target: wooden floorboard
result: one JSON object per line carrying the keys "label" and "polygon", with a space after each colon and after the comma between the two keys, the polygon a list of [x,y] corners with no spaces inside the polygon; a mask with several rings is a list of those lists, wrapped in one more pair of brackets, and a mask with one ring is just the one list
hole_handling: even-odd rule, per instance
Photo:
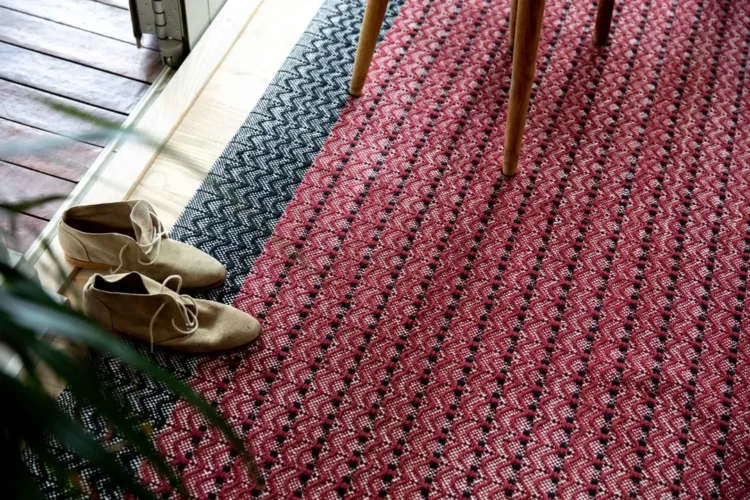
{"label": "wooden floorboard", "polygon": [[4,213],[0,214],[0,228],[5,238],[5,242],[10,249],[20,252],[24,252],[32,244],[36,237],[44,228],[47,223],[45,220],[22,214],[16,214],[12,216],[13,225],[11,221],[11,217]]}
{"label": "wooden floorboard", "polygon": [[[58,0],[0,0],[0,6],[15,11],[31,15],[57,23],[128,43],[132,46],[136,44],[131,24],[131,19],[129,11],[109,5],[88,0],[66,0],[62,3]],[[158,50],[158,40],[152,37],[142,40],[143,47]]]}
{"label": "wooden floorboard", "polygon": [[0,161],[0,169],[3,181],[0,185],[0,198],[5,203],[17,203],[30,200],[55,197],[61,198],[53,200],[24,209],[22,213],[46,220],[49,220],[75,186],[74,182],[64,180],[42,173]]}
{"label": "wooden floorboard", "polygon": [[161,58],[158,52],[148,49],[139,49],[131,44],[108,38],[36,17],[0,7],[0,41],[73,62],[143,82],[153,82],[161,69]]}
{"label": "wooden floorboard", "polygon": [[34,89],[0,79],[0,94],[2,101],[0,108],[0,117],[14,122],[79,140],[103,147],[109,142],[114,127],[119,126],[124,120],[126,115],[112,112],[75,101],[59,97]]}
{"label": "wooden floorboard", "polygon": [[0,79],[21,84],[39,90],[127,115],[148,89],[150,85],[108,73],[0,42]]}
{"label": "wooden floorboard", "polygon": [[[0,202],[14,202],[56,195],[68,196],[109,142],[115,127],[121,125],[142,98],[162,68],[157,39],[152,35],[144,35],[138,49],[132,30],[128,0],[0,0]],[[58,199],[27,210],[16,218],[17,230],[14,236],[5,236],[10,249],[25,251],[65,200]],[[0,229],[5,233],[10,227],[6,218],[0,221]]]}
{"label": "wooden floorboard", "polygon": [[[77,183],[99,154],[102,148],[83,143],[54,134],[6,120],[0,118],[0,159],[17,165],[48,174]],[[11,146],[18,147],[25,144],[29,146],[24,148],[29,153],[10,155],[2,152]],[[33,148],[40,148],[45,145],[51,146],[43,152],[38,149],[34,152]],[[3,174],[3,182],[6,180]]]}

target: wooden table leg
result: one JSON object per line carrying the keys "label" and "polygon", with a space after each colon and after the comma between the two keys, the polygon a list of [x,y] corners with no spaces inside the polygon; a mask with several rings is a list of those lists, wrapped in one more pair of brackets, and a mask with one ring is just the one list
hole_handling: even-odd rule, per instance
{"label": "wooden table leg", "polygon": [[608,39],[615,2],[615,0],[599,0],[598,5],[594,34],[593,39],[593,43],[597,45],[602,46],[606,44]]}
{"label": "wooden table leg", "polygon": [[538,48],[541,31],[544,10],[545,0],[518,0],[512,70],[511,88],[509,99],[504,157],[503,174],[507,176],[515,175],[518,171],[518,163],[528,110],[531,91],[535,72]]}
{"label": "wooden table leg", "polygon": [[510,0],[509,26],[509,48],[512,54],[515,41],[515,33],[517,10],[518,0]]}
{"label": "wooden table leg", "polygon": [[388,0],[368,0],[364,14],[350,86],[350,94],[354,96],[360,96],[362,91],[369,68],[375,49],[380,30],[383,22],[388,3]]}

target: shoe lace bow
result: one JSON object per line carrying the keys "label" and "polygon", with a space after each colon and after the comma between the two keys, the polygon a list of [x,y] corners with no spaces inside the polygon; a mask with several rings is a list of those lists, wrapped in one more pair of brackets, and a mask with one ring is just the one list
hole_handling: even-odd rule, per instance
{"label": "shoe lace bow", "polygon": [[[178,296],[174,301],[185,325],[185,329],[178,327],[173,317],[171,323],[174,329],[186,336],[192,335],[198,329],[199,325],[197,314],[197,302],[191,297],[184,294],[179,294],[182,284],[182,278],[178,275],[171,275],[164,280],[161,285],[160,292],[161,294],[171,280],[176,279],[177,281],[175,292]],[[156,319],[168,302],[165,301],[155,312],[152,316],[149,326],[149,330],[151,353],[153,353],[154,341],[154,337],[153,330]]]}
{"label": "shoe lace bow", "polygon": [[[149,266],[154,264],[158,257],[160,252],[162,240],[167,233],[162,223],[158,218],[157,214],[153,210],[149,208],[148,213],[155,225],[152,237],[144,241],[135,241],[137,246],[141,249],[146,256],[148,260],[142,260],[138,257],[138,263],[145,266]],[[124,254],[130,243],[125,243],[119,251],[119,266],[111,273],[116,274],[124,267]],[[169,276],[165,282],[173,277]]]}

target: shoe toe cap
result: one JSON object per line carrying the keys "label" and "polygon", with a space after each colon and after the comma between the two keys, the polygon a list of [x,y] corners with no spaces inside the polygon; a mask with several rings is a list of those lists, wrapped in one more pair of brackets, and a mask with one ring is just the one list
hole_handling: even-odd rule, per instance
{"label": "shoe toe cap", "polygon": [[255,341],[261,335],[261,325],[255,318],[230,306],[207,301],[199,300],[199,319],[201,326],[196,332],[188,336],[174,338],[160,345],[188,352],[199,353],[206,353],[219,352],[239,347]]}
{"label": "shoe toe cap", "polygon": [[218,286],[226,279],[226,269],[223,264],[211,256],[199,250],[192,247],[187,247],[181,259],[180,266],[180,275],[183,280],[183,288],[195,290],[208,289]]}
{"label": "shoe toe cap", "polygon": [[222,329],[224,338],[223,343],[236,347],[242,345],[255,341],[260,336],[262,328],[258,320],[252,316],[236,309],[232,308],[231,316],[225,321],[226,327]]}
{"label": "shoe toe cap", "polygon": [[261,323],[251,315],[230,306],[213,303],[212,308],[215,312],[213,325],[209,328],[210,332],[204,339],[207,344],[207,350],[220,351],[235,348],[255,341],[261,335]]}

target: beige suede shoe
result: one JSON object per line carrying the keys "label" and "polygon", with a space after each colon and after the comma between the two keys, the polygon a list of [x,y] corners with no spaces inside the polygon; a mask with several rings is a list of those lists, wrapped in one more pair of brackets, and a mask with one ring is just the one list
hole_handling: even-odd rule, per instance
{"label": "beige suede shoe", "polygon": [[220,262],[196,248],[168,238],[164,229],[151,205],[145,201],[126,201],[113,203],[72,207],[63,214],[59,227],[58,236],[66,257],[73,265],[84,268],[117,272],[136,271],[158,281],[163,281],[172,274],[182,276],[184,289],[203,290],[219,286],[226,278],[226,270]]}
{"label": "beige suede shoe", "polygon": [[[106,276],[96,274],[89,279],[83,290],[83,301],[85,312],[103,327],[119,334],[150,342],[152,351],[154,345],[166,347],[188,352],[203,353],[226,350],[251,342],[260,335],[261,327],[258,321],[248,314],[227,305],[179,294],[181,277],[175,275],[167,278],[163,284],[137,273],[131,273]],[[167,287],[168,281],[177,280],[176,292]]]}

